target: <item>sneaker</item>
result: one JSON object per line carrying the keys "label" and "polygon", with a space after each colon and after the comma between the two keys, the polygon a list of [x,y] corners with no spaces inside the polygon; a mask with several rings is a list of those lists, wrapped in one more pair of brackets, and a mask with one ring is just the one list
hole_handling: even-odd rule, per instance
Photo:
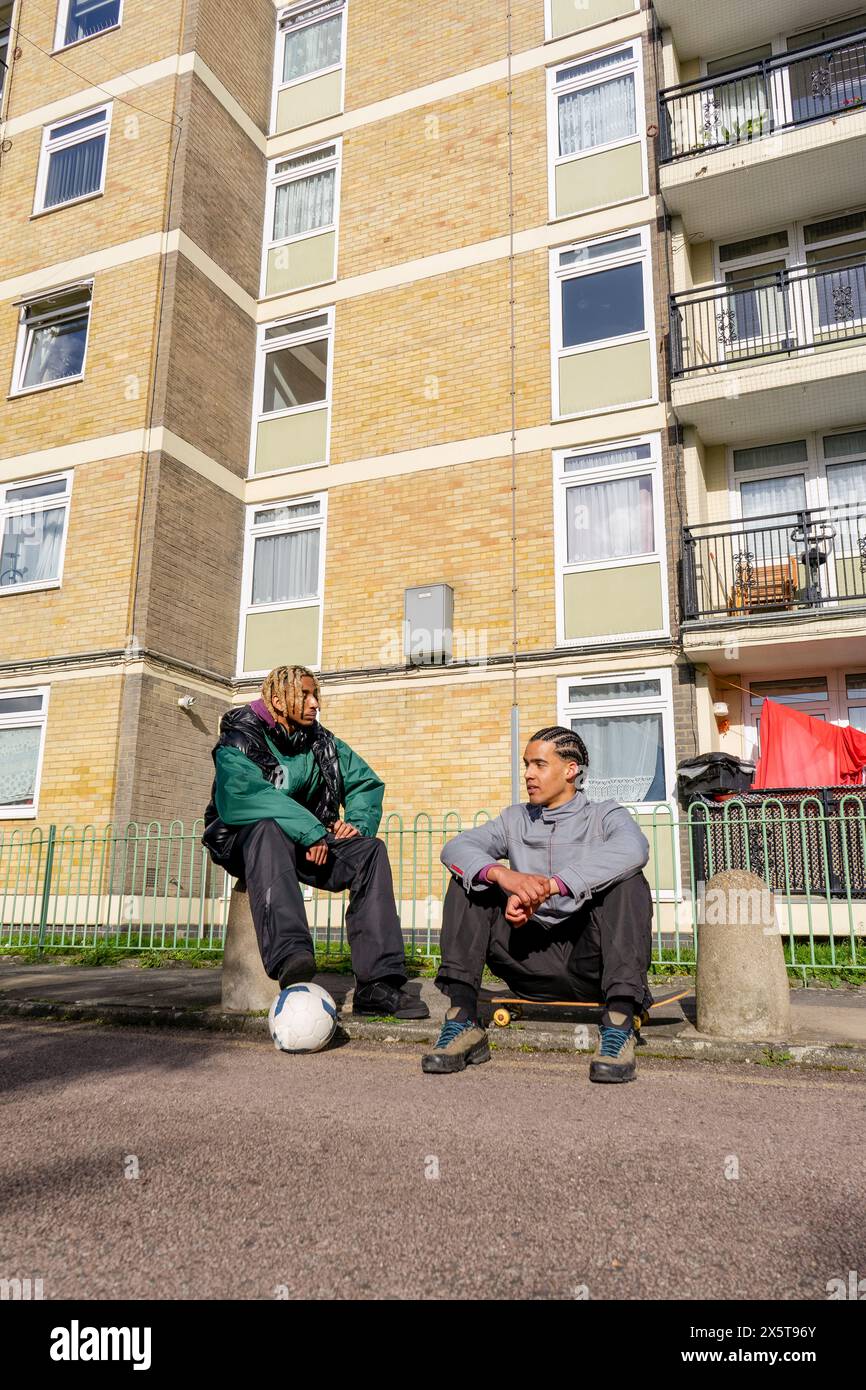
{"label": "sneaker", "polygon": [[278,982],[281,990],[292,984],[312,981],[317,971],[315,956],[311,953],[302,953],[289,957],[280,968]]}
{"label": "sneaker", "polygon": [[353,1015],[387,1015],[402,1019],[425,1019],[429,1017],[429,1008],[420,997],[393,987],[380,980],[356,988],[353,1001]]}
{"label": "sneaker", "polygon": [[477,1021],[469,1018],[461,1019],[455,1016],[459,1011],[453,1008],[448,1011],[433,1051],[422,1056],[422,1071],[429,1073],[446,1073],[462,1071],[469,1065],[479,1064],[491,1060],[487,1034]]}
{"label": "sneaker", "polygon": [[614,1083],[636,1080],[635,1048],[635,1031],[633,1027],[625,1028],[602,1024],[599,1029],[599,1041],[593,1058],[591,1062],[589,1075],[590,1081]]}

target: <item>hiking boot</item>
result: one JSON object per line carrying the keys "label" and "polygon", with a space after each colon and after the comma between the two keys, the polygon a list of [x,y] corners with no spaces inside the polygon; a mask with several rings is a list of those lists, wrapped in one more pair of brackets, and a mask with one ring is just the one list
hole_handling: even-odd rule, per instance
{"label": "hiking boot", "polygon": [[391,986],[380,980],[356,987],[354,995],[352,1011],[354,1015],[386,1015],[409,1020],[429,1018],[429,1008],[420,997]]}
{"label": "hiking boot", "polygon": [[635,1047],[635,1031],[633,1027],[620,1027],[602,1023],[599,1029],[599,1041],[593,1058],[590,1064],[589,1079],[594,1082],[619,1083],[636,1080]]}
{"label": "hiking boot", "polygon": [[278,982],[281,990],[286,988],[292,984],[312,981],[317,971],[316,958],[312,953],[302,952],[288,958],[279,969]]}
{"label": "hiking boot", "polygon": [[433,1051],[422,1056],[422,1071],[429,1073],[446,1073],[462,1071],[469,1065],[479,1064],[491,1060],[487,1034],[475,1019],[457,1017],[460,1011],[452,1007],[447,1014]]}

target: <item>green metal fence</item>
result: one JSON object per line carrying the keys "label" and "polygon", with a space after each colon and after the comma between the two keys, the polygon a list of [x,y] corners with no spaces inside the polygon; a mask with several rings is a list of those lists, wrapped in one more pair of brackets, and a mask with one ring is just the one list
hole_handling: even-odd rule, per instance
{"label": "green metal fence", "polygon": [[[693,968],[697,935],[707,879],[724,867],[754,869],[774,891],[778,924],[790,969],[813,972],[866,969],[866,825],[863,798],[853,798],[831,817],[818,796],[793,801],[770,800],[757,809],[736,798],[716,806],[696,805],[682,818],[673,807],[630,808],[651,845],[647,872],[654,898],[653,957],[657,969]],[[200,841],[204,824],[199,819],[187,827],[181,822],[94,826],[36,826],[0,833],[0,948],[86,949],[102,945],[129,952],[194,949],[219,952],[223,946],[232,880],[212,865]],[[413,955],[437,957],[442,905],[449,875],[439,859],[441,846],[467,824],[477,825],[490,817],[482,810],[467,823],[454,811],[436,817],[422,812],[407,820],[394,812],[384,819],[379,835],[387,845],[406,946]],[[336,952],[346,947],[346,896],[305,889],[308,917],[316,945]]]}

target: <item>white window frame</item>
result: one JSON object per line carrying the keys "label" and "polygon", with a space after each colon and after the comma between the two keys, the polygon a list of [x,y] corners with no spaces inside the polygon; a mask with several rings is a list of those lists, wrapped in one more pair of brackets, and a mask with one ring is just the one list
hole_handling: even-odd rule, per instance
{"label": "white window frame", "polygon": [[[272,477],[305,469],[326,467],[330,456],[334,351],[334,306],[311,310],[304,314],[260,325],[259,329],[251,431],[249,477],[261,477],[255,471],[255,457],[259,423],[263,421],[325,409],[327,414],[325,460],[312,463],[292,465],[288,468],[269,471],[267,476]],[[268,353],[286,346],[328,338],[328,358],[325,400],[267,412],[263,411],[261,405],[263,394],[266,360]],[[327,316],[327,325],[321,328],[292,331],[292,326],[322,315]],[[265,340],[266,330],[283,325],[286,329],[286,335],[272,340]]]}
{"label": "white window frame", "polygon": [[[661,714],[664,745],[664,772],[668,796],[657,800],[622,804],[634,807],[637,811],[651,814],[655,807],[670,807],[673,813],[672,824],[676,824],[676,794],[675,755],[671,668],[667,666],[634,671],[608,671],[597,674],[582,673],[557,678],[557,699],[558,723],[570,729],[572,718],[592,718],[606,715]],[[607,700],[598,700],[577,706],[569,703],[569,687],[601,685],[607,683],[633,682],[659,680],[661,693],[657,696],[614,696]]]}
{"label": "white window frame", "polygon": [[[345,86],[348,0],[332,0],[333,14],[342,13],[341,49],[339,62],[284,82],[282,76],[284,53],[284,31],[282,21],[297,13],[320,9],[328,0],[302,0],[302,2],[283,7],[277,13],[271,117],[270,131],[275,134],[279,96],[280,92],[335,71],[341,71],[340,113],[345,109]],[[310,14],[309,24],[331,16],[327,14]],[[299,27],[307,26],[303,22]]]}
{"label": "white window frame", "polygon": [[[595,21],[594,25],[586,26],[571,31],[567,34],[560,34],[554,38],[552,32],[552,0],[544,0],[544,24],[545,42],[558,42],[567,37],[572,33],[583,33],[602,24],[609,24],[612,20],[608,18]],[[612,18],[626,18],[639,11],[638,0],[623,0],[622,14]]]}
{"label": "white window frame", "polygon": [[[113,102],[102,106],[79,112],[43,128],[32,217],[42,216],[104,195],[112,117]],[[45,207],[45,200],[51,155],[55,153],[92,139],[99,134],[104,134],[103,156],[99,188],[68,200]],[[66,137],[54,140],[52,132],[74,122],[100,113],[105,115],[104,122]]]}
{"label": "white window frame", "polygon": [[68,18],[70,0],[59,0],[53,52],[65,50],[83,43],[92,41],[108,33],[114,32],[122,26],[124,5],[124,0],[120,0],[117,20],[113,24],[101,29],[96,33],[65,43],[64,39]]}
{"label": "white window frame", "polygon": [[[19,310],[19,323],[9,397],[17,397],[67,386],[81,381],[85,378],[88,351],[90,343],[93,305],[93,281],[89,280],[65,286],[61,286],[15,303]],[[37,310],[32,319],[27,318],[29,309],[76,289],[89,290],[88,322],[81,368],[79,373],[26,387],[21,384],[28,355],[28,346],[32,327],[50,314],[47,309],[41,316]]]}
{"label": "white window frame", "polygon": [[[319,634],[317,656],[312,669],[321,670],[324,611],[325,556],[327,537],[328,492],[318,492],[256,503],[246,507],[245,537],[242,579],[242,598],[236,660],[238,678],[261,677],[267,674],[267,670],[249,671],[243,667],[247,617],[253,613],[287,611],[296,609],[316,607],[320,610]],[[255,543],[260,537],[286,534],[313,529],[320,530],[318,589],[317,597],[263,604],[253,604],[252,595]],[[320,508],[319,515],[288,522],[268,522],[255,525],[255,514],[285,506],[295,506],[318,501]]]}
{"label": "white window frame", "polygon": [[[629,409],[638,405],[651,404],[658,401],[658,366],[655,348],[655,326],[650,229],[645,225],[627,228],[583,241],[576,241],[552,248],[549,261],[550,291],[549,309],[551,329],[551,381],[553,420],[583,418]],[[618,268],[635,263],[640,264],[642,271],[644,329],[630,333],[596,339],[589,342],[567,347],[562,346],[563,332],[561,282]],[[558,365],[562,358],[627,343],[647,341],[650,347],[651,381],[651,395],[643,399],[613,404],[607,403],[591,410],[562,415],[560,408],[559,377]],[[560,266],[560,257],[564,254],[608,242],[613,243],[632,236],[640,236],[640,247],[600,257],[585,264]]]}
{"label": "white window frame", "polygon": [[46,738],[50,686],[39,686],[26,688],[0,688],[0,698],[42,696],[42,708],[40,714],[26,713],[6,715],[0,713],[0,728],[29,727],[35,724],[41,726],[40,740],[34,789],[34,799],[31,807],[0,805],[0,819],[17,819],[36,818],[38,811]]}
{"label": "white window frame", "polygon": [[0,33],[0,55],[5,65],[0,71],[0,114],[2,114],[4,99],[8,83],[9,71],[11,65],[10,54],[12,42],[13,23],[16,6],[14,1],[10,9],[9,22]]}
{"label": "white window frame", "polygon": [[[342,160],[342,136],[280,156],[270,164],[266,200],[260,294],[261,299],[267,298],[266,287],[269,253],[280,246],[291,245],[331,231],[335,232],[334,263],[333,274],[324,281],[310,282],[314,284],[326,284],[336,279],[337,258],[339,251],[339,228]],[[287,184],[331,169],[335,169],[334,216],[331,222],[310,230],[281,238],[273,238],[273,232],[277,189]],[[336,149],[333,158],[324,159],[305,170],[276,174],[277,167],[288,160],[301,158],[332,147]],[[270,298],[287,293],[279,290]]]}
{"label": "white window frame", "polygon": [[[574,212],[556,214],[556,169],[560,166],[633,144],[641,145],[642,188],[640,193],[612,202],[605,200],[592,207],[615,207],[646,197],[648,186],[648,163],[646,131],[642,42],[639,37],[630,41],[588,54],[582,54],[548,69],[547,77],[548,221],[553,222],[574,218]],[[623,75],[631,75],[634,84],[635,106],[635,133],[626,137],[608,141],[584,150],[564,155],[559,154],[559,128],[558,113],[559,97],[565,94],[603,84]],[[619,52],[630,55],[620,65],[557,84],[557,74],[571,67]],[[593,209],[583,208],[580,215]]]}
{"label": "white window frame", "polygon": [[[583,647],[587,644],[620,643],[654,637],[668,637],[670,629],[669,602],[667,578],[663,480],[661,457],[661,440],[658,433],[553,452],[555,595],[557,646],[567,648]],[[566,491],[570,487],[648,475],[652,478],[654,549],[645,554],[599,561],[568,563]],[[655,562],[659,565],[662,600],[663,626],[657,630],[573,638],[565,637],[564,578],[567,574],[614,570]],[[565,472],[565,461],[573,457],[629,448],[639,445],[650,445],[650,457],[627,464],[605,464],[587,471]]]}
{"label": "white window frame", "polygon": [[[2,544],[6,521],[11,517],[31,514],[36,511],[55,510],[61,505],[65,508],[58,574],[52,579],[12,585],[0,585],[0,601],[5,596],[58,588],[62,586],[74,474],[72,470],[33,477],[21,478],[0,483],[0,548]],[[41,498],[7,502],[7,491],[20,487],[55,482],[65,482],[65,493]]]}

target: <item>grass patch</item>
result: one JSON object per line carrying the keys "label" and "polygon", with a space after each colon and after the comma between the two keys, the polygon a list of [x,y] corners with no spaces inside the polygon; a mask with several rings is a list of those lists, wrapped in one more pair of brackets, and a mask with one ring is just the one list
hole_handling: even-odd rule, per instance
{"label": "grass patch", "polygon": [[196,947],[158,950],[147,951],[131,957],[141,969],[165,968],[177,963],[190,968],[216,968],[222,966],[222,951],[206,951]]}
{"label": "grass patch", "polygon": [[758,1065],[769,1067],[780,1067],[794,1060],[793,1055],[790,1051],[784,1050],[779,1050],[769,1047],[764,1049],[761,1056],[758,1060]]}

